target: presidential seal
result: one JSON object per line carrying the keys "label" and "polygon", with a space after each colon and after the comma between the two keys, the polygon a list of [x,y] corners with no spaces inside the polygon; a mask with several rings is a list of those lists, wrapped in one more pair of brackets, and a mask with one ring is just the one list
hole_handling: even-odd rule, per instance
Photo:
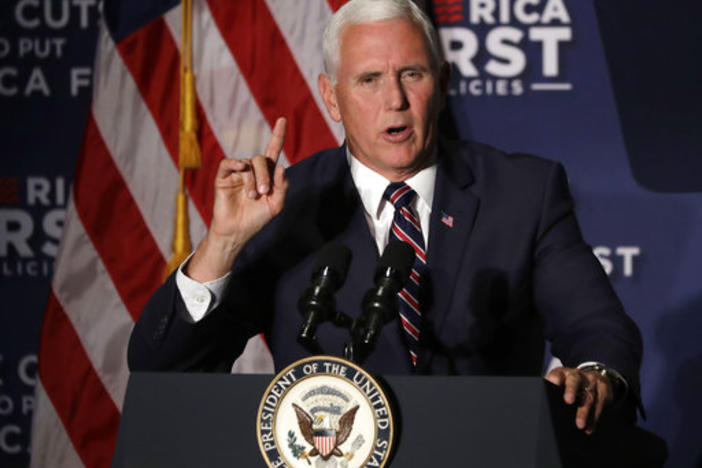
{"label": "presidential seal", "polygon": [[392,416],[386,395],[376,381],[358,365],[344,359],[328,356],[313,356],[295,362],[280,372],[269,385],[260,403],[257,418],[257,433],[260,450],[269,467],[310,468],[338,468],[384,467],[387,462],[391,451],[394,432]]}

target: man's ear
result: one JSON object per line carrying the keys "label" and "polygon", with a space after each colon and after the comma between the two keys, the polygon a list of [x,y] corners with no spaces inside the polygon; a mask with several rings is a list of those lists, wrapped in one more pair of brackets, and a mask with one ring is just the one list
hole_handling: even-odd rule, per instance
{"label": "man's ear", "polygon": [[328,112],[332,119],[336,122],[341,122],[341,115],[339,111],[335,90],[331,78],[325,74],[320,74],[318,78],[318,84],[319,90]]}

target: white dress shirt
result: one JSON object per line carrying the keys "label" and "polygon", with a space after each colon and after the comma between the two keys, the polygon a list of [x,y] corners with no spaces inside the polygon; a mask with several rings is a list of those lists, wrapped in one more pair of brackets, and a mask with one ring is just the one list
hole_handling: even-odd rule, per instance
{"label": "white dress shirt", "polygon": [[[347,151],[347,157],[351,174],[364,208],[364,213],[371,234],[375,240],[380,255],[388,242],[389,234],[395,210],[391,203],[383,198],[383,194],[390,182],[382,176],[360,162]],[[428,246],[429,234],[429,225],[434,192],[436,172],[435,164],[420,171],[405,181],[417,194],[411,205],[419,218],[425,245]]]}

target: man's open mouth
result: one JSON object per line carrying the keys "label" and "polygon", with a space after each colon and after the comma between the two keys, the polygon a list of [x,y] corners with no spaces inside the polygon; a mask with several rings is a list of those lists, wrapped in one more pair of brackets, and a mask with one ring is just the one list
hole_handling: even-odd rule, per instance
{"label": "man's open mouth", "polygon": [[393,135],[399,134],[401,133],[407,129],[407,126],[398,126],[396,127],[389,127],[386,131],[388,134]]}
{"label": "man's open mouth", "polygon": [[413,131],[411,127],[406,125],[400,125],[396,126],[392,126],[387,128],[384,133],[384,139],[391,143],[402,143],[406,141],[411,136]]}

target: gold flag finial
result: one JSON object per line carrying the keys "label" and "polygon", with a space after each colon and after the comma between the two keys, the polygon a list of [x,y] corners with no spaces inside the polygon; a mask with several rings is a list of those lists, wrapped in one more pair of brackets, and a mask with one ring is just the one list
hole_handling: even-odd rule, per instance
{"label": "gold flag finial", "polygon": [[173,253],[166,266],[163,278],[166,278],[185,260],[192,250],[189,227],[187,195],[185,191],[185,169],[198,169],[201,165],[201,155],[197,137],[198,124],[196,110],[195,78],[192,69],[192,0],[182,0],[181,4],[182,12],[182,25],[181,48],[179,115],[180,120],[179,137],[179,188],[176,203],[175,227],[172,245]]}
{"label": "gold flag finial", "polygon": [[179,141],[179,168],[196,169],[201,166],[201,155],[197,137],[198,121],[197,123],[196,106],[195,79],[192,69],[192,0],[182,0],[181,68],[180,73],[180,118]]}

